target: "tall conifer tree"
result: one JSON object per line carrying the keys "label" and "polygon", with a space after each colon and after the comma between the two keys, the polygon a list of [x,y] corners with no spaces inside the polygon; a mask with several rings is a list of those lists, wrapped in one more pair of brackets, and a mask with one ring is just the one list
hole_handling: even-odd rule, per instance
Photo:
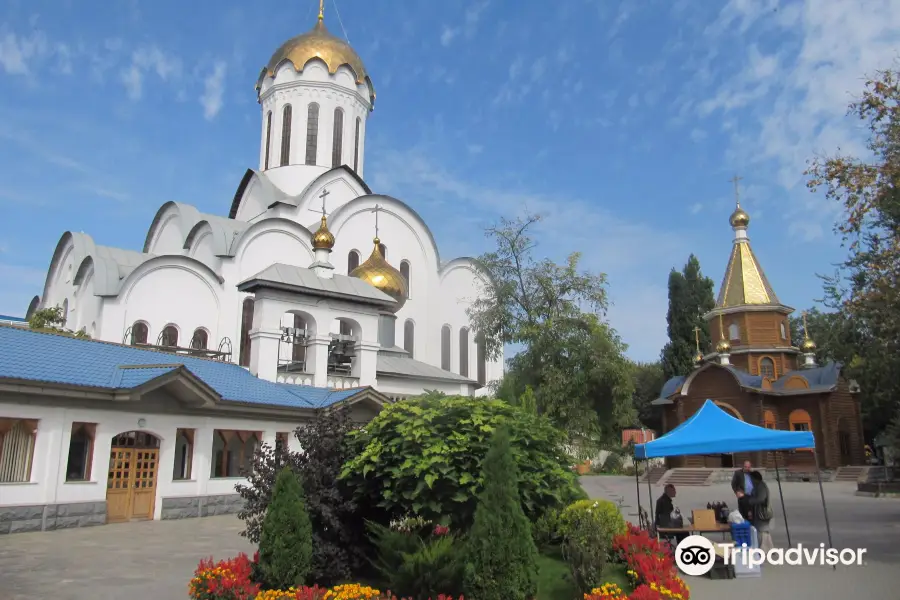
{"label": "tall conifer tree", "polygon": [[685,375],[693,368],[696,347],[695,328],[700,328],[699,334],[701,351],[705,353],[710,348],[710,335],[708,325],[702,316],[715,307],[713,292],[714,284],[712,280],[702,274],[699,261],[692,253],[681,273],[672,268],[668,281],[669,305],[667,317],[669,341],[662,350],[661,357],[663,369],[666,379],[674,376]]}

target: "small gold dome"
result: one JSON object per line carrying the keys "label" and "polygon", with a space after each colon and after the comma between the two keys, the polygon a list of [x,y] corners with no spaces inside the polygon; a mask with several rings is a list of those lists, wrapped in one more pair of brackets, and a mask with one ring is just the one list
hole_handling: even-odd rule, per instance
{"label": "small gold dome", "polygon": [[321,219],[320,226],[316,232],[315,231],[312,237],[312,245],[314,249],[332,249],[335,243],[335,236],[328,230],[326,217],[324,214]]}
{"label": "small gold dome", "polygon": [[694,356],[694,361],[695,363],[699,363],[702,362],[703,358],[703,354],[699,352]]}
{"label": "small gold dome", "polygon": [[738,227],[745,227],[745,228],[749,225],[750,219],[749,214],[739,206],[735,210],[731,215],[729,219],[729,223],[733,228]]}
{"label": "small gold dome", "polygon": [[325,26],[321,13],[316,24],[312,30],[294,37],[283,43],[274,53],[260,75],[256,87],[259,90],[265,77],[274,77],[277,68],[285,61],[289,61],[298,72],[302,72],[306,64],[313,59],[318,59],[324,62],[329,72],[336,75],[339,66],[347,66],[353,71],[357,84],[365,84],[369,87],[370,103],[374,107],[375,91],[370,78],[359,56],[347,42],[330,33]]}
{"label": "small gold dome", "polygon": [[720,354],[726,354],[730,352],[731,348],[731,344],[725,339],[720,339],[716,346],[716,352]]}
{"label": "small gold dome", "polygon": [[395,313],[403,307],[407,299],[408,291],[408,284],[402,274],[388,263],[383,256],[380,249],[380,239],[376,237],[373,241],[374,247],[371,256],[351,272],[349,276],[361,279],[394,299],[396,303],[390,310]]}
{"label": "small gold dome", "polygon": [[805,353],[812,353],[816,351],[817,347],[815,342],[811,338],[806,337],[800,345],[800,349]]}

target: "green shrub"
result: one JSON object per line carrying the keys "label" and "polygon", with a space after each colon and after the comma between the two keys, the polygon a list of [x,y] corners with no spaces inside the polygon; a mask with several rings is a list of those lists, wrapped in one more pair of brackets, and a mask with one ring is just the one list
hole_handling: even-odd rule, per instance
{"label": "green shrub", "polygon": [[482,474],[485,484],[475,512],[473,526],[466,544],[466,562],[463,582],[465,597],[480,600],[529,600],[535,596],[537,585],[537,549],[532,538],[530,523],[524,513],[519,495],[517,467],[506,428],[501,428],[494,434],[490,449],[484,461]]}
{"label": "green shrub", "polygon": [[572,504],[561,513],[559,521],[559,532],[562,537],[562,551],[576,584],[584,594],[602,583],[603,571],[612,549],[613,537],[626,532],[626,524],[617,506],[612,502],[605,500],[583,500]]}
{"label": "green shrub", "polygon": [[603,463],[602,472],[606,473],[615,474],[621,473],[623,468],[623,461],[622,456],[614,452],[610,452]]}
{"label": "green shrub", "polygon": [[536,546],[541,549],[557,546],[561,543],[562,539],[559,533],[559,520],[561,512],[559,509],[550,509],[538,518],[532,525],[532,533]]}
{"label": "green shrub", "polygon": [[313,550],[311,524],[305,504],[302,487],[294,474],[288,466],[279,472],[260,534],[258,575],[264,587],[271,589],[286,589],[290,587],[303,585],[311,568]]}
{"label": "green shrub", "polygon": [[363,428],[349,435],[355,456],[345,463],[341,477],[356,491],[358,504],[377,506],[393,517],[411,512],[433,520],[448,514],[455,530],[467,530],[471,525],[478,496],[483,489],[481,467],[495,429],[502,425],[508,428],[523,509],[530,519],[535,519],[552,507],[566,506],[563,501],[580,493],[577,480],[569,468],[571,463],[562,450],[566,437],[546,419],[498,400],[475,400],[469,397],[446,397],[428,395],[401,401],[385,407],[380,414]]}

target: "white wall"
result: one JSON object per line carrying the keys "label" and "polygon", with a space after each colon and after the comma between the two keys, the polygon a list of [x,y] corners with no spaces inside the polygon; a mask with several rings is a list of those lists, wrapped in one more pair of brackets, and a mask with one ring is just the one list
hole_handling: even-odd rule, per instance
{"label": "white wall", "polygon": [[[26,399],[6,396],[0,402],[0,417],[38,420],[38,425],[30,481],[26,483],[0,483],[0,506],[102,501],[106,498],[107,475],[112,437],[130,431],[146,431],[160,438],[160,448],[157,491],[154,518],[159,519],[162,506],[161,498],[167,497],[233,494],[235,485],[245,478],[210,478],[213,430],[262,431],[262,442],[274,444],[276,433],[293,431],[300,422],[256,420],[224,417],[211,417],[111,411],[94,409],[33,406],[17,403]],[[65,482],[69,442],[73,422],[97,423],[90,482]],[[173,481],[176,431],[180,428],[196,430],[191,479],[186,481]],[[138,424],[139,418],[146,420],[143,429]],[[297,444],[292,435],[291,442]]]}

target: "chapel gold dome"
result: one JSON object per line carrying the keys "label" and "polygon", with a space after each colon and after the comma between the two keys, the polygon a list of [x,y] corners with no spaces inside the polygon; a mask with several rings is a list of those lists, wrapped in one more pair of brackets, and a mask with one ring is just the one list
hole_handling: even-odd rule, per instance
{"label": "chapel gold dome", "polygon": [[331,75],[336,74],[339,67],[347,66],[354,72],[356,84],[366,84],[369,90],[371,104],[374,108],[375,91],[370,78],[360,57],[347,42],[330,33],[325,26],[321,13],[316,24],[312,30],[289,39],[276,50],[261,73],[256,87],[258,91],[265,77],[274,77],[277,68],[285,61],[289,61],[297,71],[301,72],[310,60],[317,59],[323,61]]}
{"label": "chapel gold dome", "polygon": [[817,347],[815,342],[811,339],[807,337],[803,341],[800,346],[800,349],[805,353],[811,353],[815,352]]}
{"label": "chapel gold dome", "polygon": [[716,346],[716,352],[720,354],[726,354],[730,352],[731,348],[731,344],[725,339],[721,339]]}
{"label": "chapel gold dome", "polygon": [[393,298],[396,302],[389,310],[394,313],[398,312],[404,305],[407,299],[408,291],[408,285],[405,278],[401,273],[387,262],[381,252],[380,245],[380,239],[376,237],[373,241],[374,245],[372,253],[366,261],[350,272],[350,276],[363,280],[382,292]]}
{"label": "chapel gold dome", "polygon": [[335,236],[328,230],[326,217],[324,214],[321,219],[320,226],[312,235],[312,247],[315,249],[326,249],[331,250],[335,243]]}
{"label": "chapel gold dome", "polygon": [[732,227],[745,227],[745,228],[749,225],[750,219],[748,213],[738,206],[729,218],[729,222]]}

